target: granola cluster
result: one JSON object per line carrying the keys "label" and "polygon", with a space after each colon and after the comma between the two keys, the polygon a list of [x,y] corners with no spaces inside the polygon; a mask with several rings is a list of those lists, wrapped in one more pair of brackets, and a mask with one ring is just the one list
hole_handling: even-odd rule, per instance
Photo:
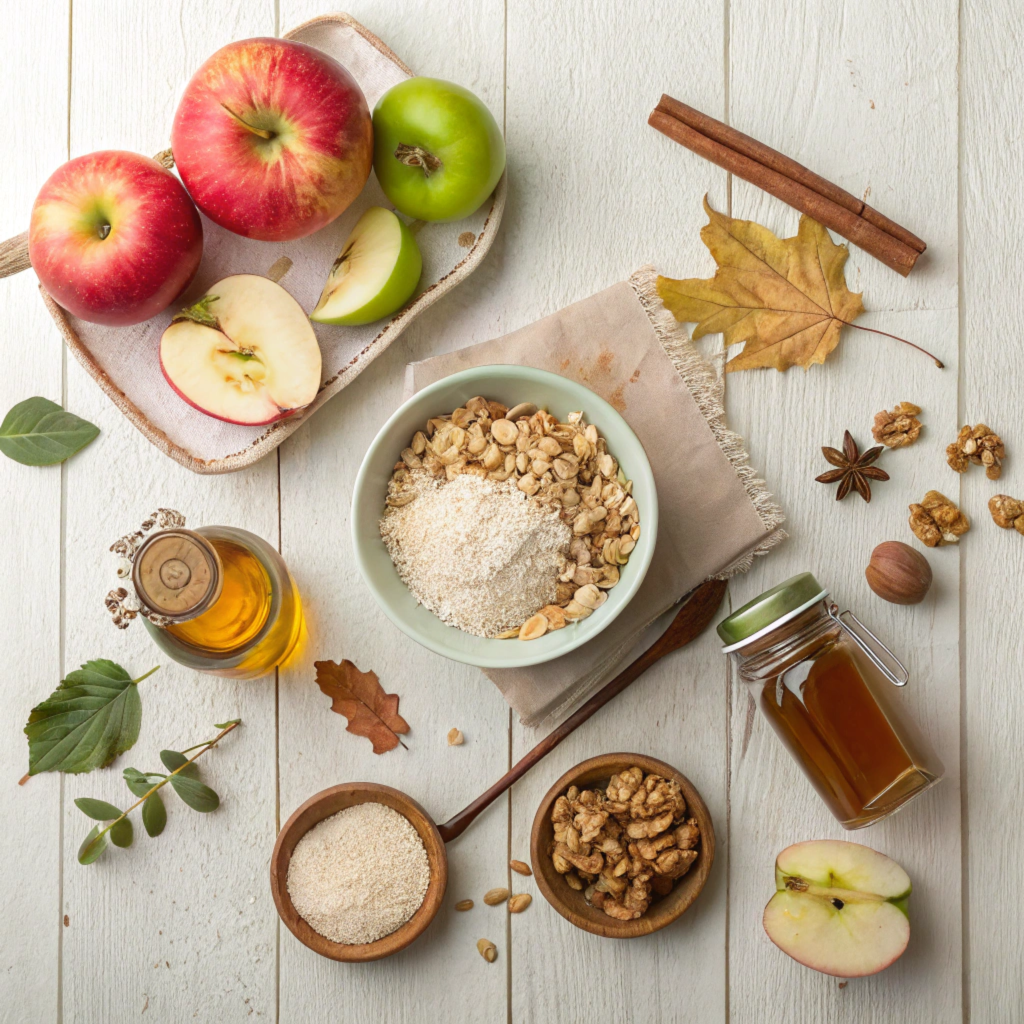
{"label": "granola cluster", "polygon": [[584,892],[587,901],[614,919],[627,920],[638,918],[646,911],[655,895],[667,895],[676,880],[686,874],[697,858],[700,832],[696,819],[686,817],[686,803],[678,784],[635,766],[611,777],[605,790],[572,787],[555,801],[551,815],[555,835],[549,851],[556,871],[563,875],[571,888]]}

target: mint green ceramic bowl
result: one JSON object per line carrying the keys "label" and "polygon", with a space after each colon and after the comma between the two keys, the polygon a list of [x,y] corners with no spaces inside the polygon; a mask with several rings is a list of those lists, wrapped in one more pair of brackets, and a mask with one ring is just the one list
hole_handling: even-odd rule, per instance
{"label": "mint green ceramic bowl", "polygon": [[[388,617],[409,636],[432,651],[454,660],[485,668],[507,668],[534,665],[560,657],[592,639],[620,614],[639,588],[652,560],[658,528],[658,506],[653,474],[642,445],[620,414],[610,405],[584,386],[546,371],[522,366],[492,365],[464,370],[424,388],[401,406],[383,426],[366,453],[356,479],[352,508],[352,531],[356,559],[368,587]],[[529,401],[563,419],[572,411],[583,410],[588,423],[594,423],[627,476],[633,480],[633,494],[639,510],[641,534],[616,587],[608,591],[608,600],[588,618],[532,641],[486,639],[474,636],[446,624],[416,602],[396,570],[378,530],[392,469],[415,431],[423,428],[429,418],[449,413],[477,395],[511,406]]]}

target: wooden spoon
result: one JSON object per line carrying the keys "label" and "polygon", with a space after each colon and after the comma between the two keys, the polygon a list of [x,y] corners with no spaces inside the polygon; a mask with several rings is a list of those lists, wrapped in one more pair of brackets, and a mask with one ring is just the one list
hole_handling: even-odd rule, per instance
{"label": "wooden spoon", "polygon": [[609,682],[511,768],[507,773],[472,803],[438,828],[442,840],[446,843],[460,836],[476,817],[579,726],[626,688],[660,659],[694,640],[712,621],[728,587],[725,580],[710,580],[700,585],[688,595],[665,633],[645,652]]}

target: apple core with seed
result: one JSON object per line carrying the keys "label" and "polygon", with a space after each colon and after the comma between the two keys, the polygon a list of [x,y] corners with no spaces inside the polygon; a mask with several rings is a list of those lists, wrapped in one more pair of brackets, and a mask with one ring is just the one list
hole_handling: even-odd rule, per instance
{"label": "apple core with seed", "polygon": [[403,306],[416,289],[422,270],[422,257],[411,230],[391,211],[381,207],[371,207],[362,215],[344,244],[341,253],[332,268],[318,303],[310,316],[312,320],[328,324],[355,325],[367,324],[391,315]]}
{"label": "apple core with seed", "polygon": [[236,275],[215,283],[201,299],[178,315],[162,335],[160,346],[160,367],[173,390],[193,407],[217,419],[241,425],[263,425],[282,419],[307,406],[316,397],[321,377],[321,352],[309,321],[299,304],[284,288],[266,278],[254,275]]}
{"label": "apple core with seed", "polygon": [[764,910],[763,925],[770,939],[784,952],[802,964],[823,973],[844,978],[860,977],[878,973],[901,956],[909,942],[910,928],[908,910],[911,882],[905,870],[895,861],[863,845],[839,840],[818,840],[794,844],[781,852],[776,861],[777,891]]}

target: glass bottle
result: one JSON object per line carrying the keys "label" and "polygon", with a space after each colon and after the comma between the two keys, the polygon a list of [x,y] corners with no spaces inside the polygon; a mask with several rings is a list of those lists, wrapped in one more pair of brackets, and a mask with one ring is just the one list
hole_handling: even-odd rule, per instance
{"label": "glass bottle", "polygon": [[159,647],[174,660],[189,667],[220,676],[247,679],[263,676],[285,661],[295,649],[303,627],[300,594],[279,553],[261,538],[247,531],[233,527],[213,526],[195,530],[169,529],[152,533],[136,552],[132,565],[132,581],[140,601],[167,623],[158,625],[144,617],[145,626]]}
{"label": "glass bottle", "polygon": [[896,697],[909,678],[899,660],[850,612],[840,613],[813,575],[805,572],[764,593],[722,621],[717,630],[739,674],[782,741],[838,821],[847,829],[861,828],[885,818],[940,780],[945,769],[928,744],[899,712]]}

